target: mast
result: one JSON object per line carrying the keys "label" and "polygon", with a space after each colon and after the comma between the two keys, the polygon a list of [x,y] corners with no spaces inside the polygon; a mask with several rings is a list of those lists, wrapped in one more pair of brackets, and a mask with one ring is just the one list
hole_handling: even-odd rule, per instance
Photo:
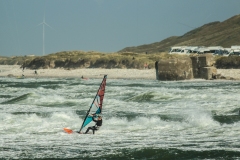
{"label": "mast", "polygon": [[[104,75],[104,77],[102,81],[96,94],[91,105],[90,104],[90,108],[88,110],[83,122],[79,131],[79,134],[83,128],[83,126],[86,120],[93,105],[96,99],[99,94],[99,92],[102,88],[103,87],[104,87],[104,91],[105,89],[105,85],[103,86],[104,83],[105,83],[107,76],[108,75]],[[102,108],[100,108],[100,109],[100,114],[102,111],[101,112]],[[102,101],[100,104],[102,105]]]}

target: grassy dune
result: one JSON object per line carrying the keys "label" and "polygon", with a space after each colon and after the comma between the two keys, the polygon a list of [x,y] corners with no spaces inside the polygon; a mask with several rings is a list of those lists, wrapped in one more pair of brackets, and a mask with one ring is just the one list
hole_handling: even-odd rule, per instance
{"label": "grassy dune", "polygon": [[[51,54],[44,56],[35,56],[31,57],[26,56],[8,57],[0,57],[0,65],[22,65],[29,68],[33,69],[44,68],[131,68],[142,69],[147,66],[149,68],[154,68],[156,61],[163,59],[181,59],[187,57],[188,55],[169,54],[165,52],[159,53],[153,53],[149,54],[143,53],[139,54],[139,53],[126,52],[122,53],[105,53],[90,51],[91,52],[77,51],[62,51],[64,52],[59,52]],[[238,56],[225,57],[219,56],[215,56],[216,66],[218,68],[240,68],[240,57]]]}

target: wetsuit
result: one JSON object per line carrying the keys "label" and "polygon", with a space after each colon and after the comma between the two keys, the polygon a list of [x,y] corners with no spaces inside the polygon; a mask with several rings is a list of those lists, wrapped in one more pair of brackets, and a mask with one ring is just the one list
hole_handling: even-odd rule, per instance
{"label": "wetsuit", "polygon": [[88,133],[89,130],[91,129],[93,132],[94,135],[96,129],[97,131],[102,125],[102,119],[100,120],[95,120],[93,116],[92,119],[95,123],[96,122],[95,126],[89,127],[88,128],[85,133],[85,134]]}

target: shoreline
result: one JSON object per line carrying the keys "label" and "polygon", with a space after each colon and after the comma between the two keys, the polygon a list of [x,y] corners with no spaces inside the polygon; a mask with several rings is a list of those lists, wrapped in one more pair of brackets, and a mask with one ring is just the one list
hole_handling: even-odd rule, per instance
{"label": "shoreline", "polygon": [[[22,77],[22,73],[23,74],[25,78],[36,78],[34,77],[43,78],[81,78],[82,76],[85,78],[94,78],[98,79],[99,78],[101,79],[106,73],[110,79],[143,79],[156,80],[156,73],[155,69],[111,69],[93,68],[71,69],[65,69],[61,68],[53,69],[40,69],[36,70],[37,72],[37,76],[35,73],[35,70],[28,69],[24,69],[24,72],[22,69],[20,65],[0,65],[0,77]],[[217,69],[217,74],[220,74],[228,79],[233,78],[237,80],[240,80],[240,69]]]}

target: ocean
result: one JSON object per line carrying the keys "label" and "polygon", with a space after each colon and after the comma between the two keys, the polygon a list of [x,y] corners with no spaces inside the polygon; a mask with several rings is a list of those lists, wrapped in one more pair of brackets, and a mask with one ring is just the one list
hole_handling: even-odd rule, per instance
{"label": "ocean", "polygon": [[66,127],[78,131],[98,89],[102,79],[92,79],[84,80],[76,78],[27,78],[23,79],[11,78],[0,78],[0,159],[88,159],[111,160],[133,159],[136,160],[152,160],[167,159],[171,160],[204,159],[240,159],[240,117],[239,113],[240,107],[240,81],[226,81],[222,80],[214,81],[199,80],[177,81],[138,80],[122,79],[107,79],[106,91],[103,103],[103,125],[99,131],[94,135],[90,134],[67,134],[62,129]]}

